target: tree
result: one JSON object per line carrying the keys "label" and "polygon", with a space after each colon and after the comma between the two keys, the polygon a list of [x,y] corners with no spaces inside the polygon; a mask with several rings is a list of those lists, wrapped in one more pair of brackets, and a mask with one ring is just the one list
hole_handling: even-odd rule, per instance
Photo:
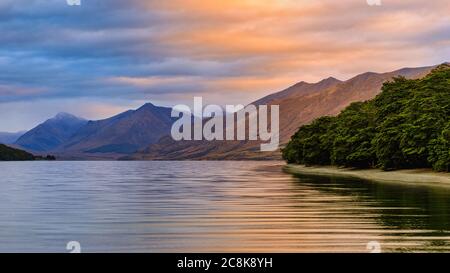
{"label": "tree", "polygon": [[375,134],[374,117],[374,109],[371,103],[365,103],[360,102],[352,104],[343,111],[337,118],[337,123],[335,131],[336,135],[333,145],[332,158],[332,162],[334,165],[363,168],[373,166],[375,165],[376,159],[374,151],[371,145],[371,140]]}
{"label": "tree", "polygon": [[324,117],[300,128],[283,151],[283,156],[289,163],[329,165],[363,168],[373,167],[377,166],[385,170],[389,170],[409,168],[432,168],[439,171],[449,171],[450,157],[450,65],[445,64],[438,67],[425,77],[421,79],[409,80],[403,77],[399,77],[383,84],[382,91],[376,98],[370,101],[353,103],[345,109],[336,117]]}
{"label": "tree", "polygon": [[292,139],[283,151],[283,157],[290,163],[294,163],[310,165],[319,164],[331,164],[330,155],[334,138],[332,134],[335,118],[331,117],[323,117],[314,121],[312,124],[304,126],[292,137]]}
{"label": "tree", "polygon": [[450,170],[450,122],[448,122],[446,126],[438,138],[432,140],[429,147],[430,153],[428,160],[432,165],[435,170],[449,172]]}

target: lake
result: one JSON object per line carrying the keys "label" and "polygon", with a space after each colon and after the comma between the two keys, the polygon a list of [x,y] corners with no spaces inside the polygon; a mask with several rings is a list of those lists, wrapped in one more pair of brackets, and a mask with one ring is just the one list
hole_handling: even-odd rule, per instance
{"label": "lake", "polygon": [[83,252],[368,252],[367,244],[372,241],[379,242],[382,252],[450,252],[450,189],[419,187],[377,183],[353,179],[295,176],[282,172],[283,162],[146,162],[138,161],[52,162],[41,161],[37,162],[0,162],[0,252],[68,252],[65,245],[70,241],[79,241]]}

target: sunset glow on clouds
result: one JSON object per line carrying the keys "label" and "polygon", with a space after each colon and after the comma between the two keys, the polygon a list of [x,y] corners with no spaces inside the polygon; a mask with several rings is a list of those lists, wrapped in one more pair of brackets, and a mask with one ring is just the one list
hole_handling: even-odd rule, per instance
{"label": "sunset glow on clouds", "polygon": [[[285,88],[300,81],[316,81],[330,76],[345,79],[366,71],[383,72],[405,67],[433,65],[450,60],[450,5],[448,0],[425,1],[421,0],[384,0],[381,7],[371,7],[363,0],[208,0],[180,0],[160,1],[138,0],[84,0],[79,7],[68,6],[65,0],[1,0],[0,5],[0,109],[2,116],[0,131],[28,129],[38,121],[70,108],[74,114],[94,119],[147,102],[171,106],[180,103],[190,103],[194,95],[204,96],[207,101],[220,104],[231,103],[248,103],[265,95]],[[29,104],[25,110],[18,106]]]}

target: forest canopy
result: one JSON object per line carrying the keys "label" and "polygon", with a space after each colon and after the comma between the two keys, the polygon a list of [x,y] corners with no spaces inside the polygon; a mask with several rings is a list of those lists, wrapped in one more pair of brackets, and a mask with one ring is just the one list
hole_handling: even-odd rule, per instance
{"label": "forest canopy", "polygon": [[382,91],[377,97],[370,101],[353,103],[345,109],[336,117],[322,117],[307,125],[301,127],[283,150],[283,158],[289,163],[309,165],[330,165],[360,168],[380,168],[384,170],[423,168],[432,168],[437,171],[450,171],[450,64],[444,64],[439,66],[422,79],[407,79],[403,77],[398,77],[383,84]]}

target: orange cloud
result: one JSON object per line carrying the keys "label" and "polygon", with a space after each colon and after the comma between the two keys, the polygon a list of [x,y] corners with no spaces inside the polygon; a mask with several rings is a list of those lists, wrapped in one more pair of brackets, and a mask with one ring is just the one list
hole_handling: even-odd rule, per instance
{"label": "orange cloud", "polygon": [[164,45],[171,56],[193,59],[223,61],[254,58],[253,66],[246,66],[244,73],[261,73],[261,77],[285,77],[285,73],[301,75],[313,70],[308,80],[316,80],[329,75],[325,74],[332,70],[336,71],[338,76],[345,78],[353,74],[367,70],[388,70],[404,66],[432,64],[431,57],[434,51],[422,36],[450,24],[448,17],[443,14],[449,10],[447,1],[434,1],[430,3],[414,0],[408,3],[398,0],[384,1],[383,7],[369,7],[365,1],[333,1],[329,0],[317,1],[285,0],[249,1],[226,0],[222,1],[176,0],[152,2],[146,4],[147,8],[159,10],[168,18],[166,31],[158,35],[157,43]]}

